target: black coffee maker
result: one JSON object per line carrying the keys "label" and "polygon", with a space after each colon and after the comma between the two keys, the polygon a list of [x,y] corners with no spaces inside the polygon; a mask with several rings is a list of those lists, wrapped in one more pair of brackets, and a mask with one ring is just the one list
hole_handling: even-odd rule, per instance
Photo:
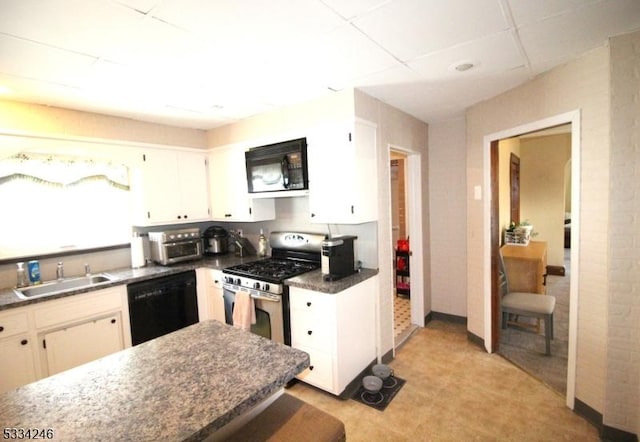
{"label": "black coffee maker", "polygon": [[324,281],[335,281],[353,274],[357,272],[357,260],[355,246],[355,241],[358,236],[348,235],[341,235],[327,239],[322,242],[321,267]]}

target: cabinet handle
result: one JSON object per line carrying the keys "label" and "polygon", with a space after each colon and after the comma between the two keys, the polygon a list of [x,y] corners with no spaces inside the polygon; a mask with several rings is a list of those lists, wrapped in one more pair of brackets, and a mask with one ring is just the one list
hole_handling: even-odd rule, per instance
{"label": "cabinet handle", "polygon": [[312,304],[311,302],[307,302],[306,304],[309,308]]}
{"label": "cabinet handle", "polygon": [[312,335],[312,330],[308,330],[307,334],[308,332],[308,335]]}
{"label": "cabinet handle", "polygon": [[224,214],[224,217],[232,217],[232,214]]}
{"label": "cabinet handle", "polygon": [[27,339],[23,339],[21,342],[21,346],[22,344],[23,346],[28,344],[28,340]]}
{"label": "cabinet handle", "polygon": [[310,365],[309,368],[310,371],[313,371],[314,367],[313,365]]}
{"label": "cabinet handle", "polygon": [[4,327],[2,326],[0,326],[0,332],[4,331]]}
{"label": "cabinet handle", "polygon": [[184,217],[184,219],[188,219],[188,215],[186,214],[182,217]]}
{"label": "cabinet handle", "polygon": [[315,213],[311,213],[311,218],[315,217],[317,215]]}
{"label": "cabinet handle", "polygon": [[114,324],[116,323],[116,319],[114,318],[115,319],[111,319],[111,323]]}

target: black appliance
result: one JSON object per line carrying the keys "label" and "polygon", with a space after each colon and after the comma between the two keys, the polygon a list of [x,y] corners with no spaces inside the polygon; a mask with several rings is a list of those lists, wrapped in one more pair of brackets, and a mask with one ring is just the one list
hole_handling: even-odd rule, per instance
{"label": "black appliance", "polygon": [[132,344],[136,345],[196,323],[199,321],[197,300],[196,281],[195,271],[189,271],[153,279],[127,285]]}
{"label": "black appliance", "polygon": [[305,137],[288,141],[252,148],[245,153],[248,193],[304,191],[308,189],[307,145]]}
{"label": "black appliance", "polygon": [[271,257],[226,268],[223,271],[223,294],[225,306],[225,323],[233,324],[232,317],[235,293],[241,290],[247,291],[254,300],[256,312],[256,324],[252,325],[251,331],[262,336],[287,345],[291,345],[289,294],[288,287],[283,280],[320,268],[321,252],[321,243],[327,237],[322,234],[286,232],[272,232],[269,240],[272,253]]}
{"label": "black appliance", "polygon": [[355,243],[357,236],[347,235],[341,235],[327,239],[322,242],[322,256],[321,261],[323,277],[324,281],[334,281],[351,275],[357,272],[357,261]]}

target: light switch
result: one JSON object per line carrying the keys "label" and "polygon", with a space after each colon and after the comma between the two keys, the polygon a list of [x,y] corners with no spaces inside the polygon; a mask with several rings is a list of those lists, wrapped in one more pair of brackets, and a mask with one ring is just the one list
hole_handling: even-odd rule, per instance
{"label": "light switch", "polygon": [[474,199],[477,200],[481,200],[482,196],[482,193],[481,186],[477,185],[475,186],[474,187]]}

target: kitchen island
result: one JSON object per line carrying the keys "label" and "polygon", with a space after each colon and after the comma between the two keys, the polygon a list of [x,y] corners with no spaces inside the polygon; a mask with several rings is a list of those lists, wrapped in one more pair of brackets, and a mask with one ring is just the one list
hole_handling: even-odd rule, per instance
{"label": "kitchen island", "polygon": [[134,441],[197,441],[206,439],[223,427],[281,391],[288,382],[309,366],[309,355],[305,352],[288,347],[215,321],[205,321],[92,362],[24,386],[0,395],[0,424],[3,429],[39,429],[45,436],[53,434],[54,440],[69,441],[105,440]]}

